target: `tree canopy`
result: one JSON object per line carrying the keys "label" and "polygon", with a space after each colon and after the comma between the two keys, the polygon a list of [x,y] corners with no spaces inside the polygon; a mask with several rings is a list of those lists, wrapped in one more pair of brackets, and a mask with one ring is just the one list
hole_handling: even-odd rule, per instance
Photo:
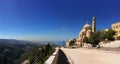
{"label": "tree canopy", "polygon": [[113,37],[116,33],[114,30],[110,29],[107,31],[103,31],[101,34],[101,39],[103,40],[107,39],[108,40],[114,40],[114,37]]}
{"label": "tree canopy", "polygon": [[91,45],[94,47],[99,44],[101,37],[101,32],[99,31],[94,33],[93,33],[89,40],[90,40]]}
{"label": "tree canopy", "polygon": [[94,47],[99,44],[100,41],[104,41],[105,39],[110,40],[114,40],[114,37],[112,36],[114,36],[116,32],[114,30],[110,29],[107,31],[98,31],[94,33],[93,32],[91,36],[90,37],[90,38],[85,37],[84,40],[84,42],[89,43]]}
{"label": "tree canopy", "polygon": [[71,46],[73,46],[74,45],[76,40],[74,39],[70,41],[69,44]]}

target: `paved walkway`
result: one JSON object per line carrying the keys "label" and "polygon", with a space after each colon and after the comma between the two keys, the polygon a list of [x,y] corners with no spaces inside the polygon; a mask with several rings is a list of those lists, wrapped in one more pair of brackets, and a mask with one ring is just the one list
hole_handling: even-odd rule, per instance
{"label": "paved walkway", "polygon": [[94,49],[89,49],[81,48],[75,49],[61,48],[62,51],[63,49],[63,51],[66,55],[68,58],[70,62],[71,59],[71,62],[69,63],[74,64],[120,64],[120,53],[115,52],[111,51],[98,50]]}

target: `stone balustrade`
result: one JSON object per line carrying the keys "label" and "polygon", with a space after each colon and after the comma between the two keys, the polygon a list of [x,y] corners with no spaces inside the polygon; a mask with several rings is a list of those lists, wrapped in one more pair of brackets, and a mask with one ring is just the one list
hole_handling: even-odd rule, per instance
{"label": "stone balustrade", "polygon": [[45,63],[46,64],[56,64],[57,62],[58,57],[59,53],[59,48],[56,48],[54,53],[49,57]]}

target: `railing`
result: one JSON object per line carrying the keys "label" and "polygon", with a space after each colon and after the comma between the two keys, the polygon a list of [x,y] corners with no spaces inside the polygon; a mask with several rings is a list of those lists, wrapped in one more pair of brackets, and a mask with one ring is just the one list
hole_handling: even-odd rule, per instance
{"label": "railing", "polygon": [[58,57],[59,53],[59,48],[56,48],[55,52],[51,55],[45,63],[46,64],[56,64],[57,62]]}

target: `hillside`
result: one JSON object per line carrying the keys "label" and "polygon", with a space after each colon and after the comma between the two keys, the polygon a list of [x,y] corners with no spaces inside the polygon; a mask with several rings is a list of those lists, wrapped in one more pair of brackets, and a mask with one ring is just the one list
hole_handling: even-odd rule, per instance
{"label": "hillside", "polygon": [[16,64],[17,61],[18,63],[18,61],[24,53],[26,53],[34,48],[39,46],[40,47],[45,45],[41,44],[36,44],[26,41],[15,40],[9,39],[0,39],[0,64]]}

